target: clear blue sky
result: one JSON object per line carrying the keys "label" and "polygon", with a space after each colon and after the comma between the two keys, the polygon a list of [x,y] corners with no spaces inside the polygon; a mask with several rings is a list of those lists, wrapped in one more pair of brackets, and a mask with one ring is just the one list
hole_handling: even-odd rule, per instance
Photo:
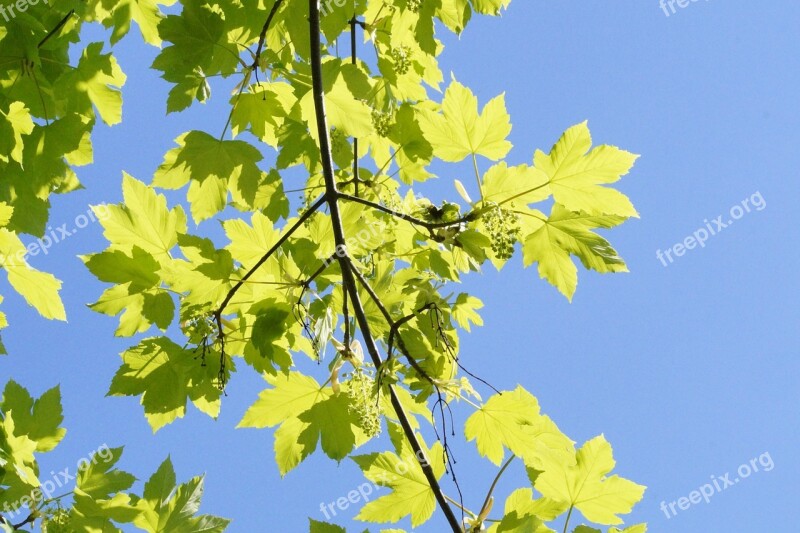
{"label": "clear blue sky", "polygon": [[[800,366],[797,200],[800,196],[800,109],[798,105],[800,5],[796,2],[697,1],[667,17],[655,0],[604,2],[535,2],[516,0],[502,19],[477,18],[459,42],[451,37],[441,63],[485,100],[505,90],[513,123],[514,161],[528,163],[535,148],[548,149],[566,127],[587,119],[597,142],[614,144],[642,155],[633,172],[620,183],[642,214],[609,235],[629,264],[631,274],[610,276],[582,274],[574,303],[569,304],[533,271],[515,267],[472,276],[465,286],[485,301],[485,327],[464,338],[462,357],[470,368],[501,388],[524,384],[566,433],[580,443],[602,432],[613,443],[619,473],[649,487],[629,523],[648,521],[653,532],[785,531],[798,497],[798,373]],[[143,477],[170,453],[182,479],[203,471],[208,473],[204,510],[235,519],[230,532],[305,531],[308,516],[323,520],[319,504],[336,500],[363,481],[352,462],[338,466],[316,455],[281,482],[274,464],[271,432],[232,429],[263,385],[253,371],[240,372],[230,386],[217,423],[191,410],[188,417],[153,436],[135,399],[103,398],[124,349],[134,342],[112,337],[116,320],[94,314],[84,307],[102,291],[75,256],[104,247],[100,226],[92,225],[51,250],[50,255],[31,258],[33,264],[62,278],[70,324],[46,323],[1,284],[12,326],[3,335],[12,356],[0,360],[0,372],[38,392],[62,382],[68,435],[57,451],[44,457],[43,470],[62,469],[102,444],[127,445],[121,466]],[[217,132],[224,121],[226,95],[218,91],[216,104],[164,119],[167,85],[146,69],[156,52],[133,37],[115,48],[126,74],[124,124],[97,132],[95,165],[80,173],[87,189],[54,201],[52,226],[70,223],[92,203],[119,201],[122,169],[147,182],[175,137],[192,128]],[[767,452],[775,468],[755,474],[670,519],[658,508],[729,472]],[[665,267],[656,257],[721,214],[727,223],[730,208],[758,192],[766,203]],[[489,468],[472,466],[473,446],[458,445],[458,471],[468,503],[477,508],[493,473]],[[519,471],[501,481],[500,494],[526,482]],[[419,531],[444,531],[442,518],[435,518]],[[353,526],[353,509],[337,516],[339,524]],[[433,191],[452,191],[450,178],[432,185]]]}

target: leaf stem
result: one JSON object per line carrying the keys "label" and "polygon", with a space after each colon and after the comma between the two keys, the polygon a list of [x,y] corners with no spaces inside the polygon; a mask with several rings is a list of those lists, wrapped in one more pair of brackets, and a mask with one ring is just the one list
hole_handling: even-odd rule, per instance
{"label": "leaf stem", "polygon": [[517,194],[498,203],[499,207],[505,204],[518,198],[537,191],[549,185],[549,182],[546,182],[535,187]]}
{"label": "leaf stem", "polygon": [[482,185],[482,180],[479,169],[476,155],[473,152],[472,156],[473,166],[475,172],[476,180],[478,186],[481,202],[484,202],[484,197]]}
{"label": "leaf stem", "polygon": [[566,518],[563,530],[563,533],[567,533],[570,520],[572,512],[574,508],[574,506],[570,506],[569,511]]}
{"label": "leaf stem", "polygon": [[476,514],[463,506],[458,502],[449,496],[445,495],[445,498],[450,502],[455,505],[463,511],[470,515],[472,518],[476,518],[477,516]]}
{"label": "leaf stem", "polygon": [[488,509],[492,496],[494,490],[501,477],[509,466],[516,456],[512,454],[510,457],[502,467],[494,479],[488,491],[485,499],[481,508],[480,516],[484,516],[488,513]]}

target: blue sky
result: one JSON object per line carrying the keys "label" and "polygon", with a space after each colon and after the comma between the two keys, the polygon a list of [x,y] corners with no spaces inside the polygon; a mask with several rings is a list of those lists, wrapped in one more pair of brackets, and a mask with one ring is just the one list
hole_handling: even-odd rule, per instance
{"label": "blue sky", "polygon": [[[603,432],[613,445],[619,473],[649,487],[628,523],[650,522],[650,532],[785,531],[786,511],[797,506],[798,371],[800,307],[797,302],[800,234],[792,205],[799,199],[800,127],[798,33],[800,6],[795,2],[698,1],[667,16],[655,0],[604,2],[516,2],[501,19],[476,18],[460,40],[449,37],[441,65],[485,100],[504,91],[514,127],[512,162],[529,162],[535,148],[548,150],[564,129],[587,118],[596,142],[613,144],[643,155],[620,185],[642,215],[608,234],[629,265],[631,274],[608,276],[583,273],[572,305],[535,274],[515,264],[499,274],[490,269],[469,278],[464,287],[484,300],[485,326],[462,339],[462,357],[469,368],[502,389],[522,383],[566,433],[580,443]],[[251,371],[240,372],[230,386],[220,419],[215,422],[195,412],[153,436],[135,399],[103,398],[123,350],[134,342],[112,337],[116,320],[94,314],[84,307],[102,291],[75,255],[102,249],[101,227],[94,223],[30,262],[62,278],[70,324],[47,323],[36,316],[3,282],[4,306],[13,325],[3,335],[11,356],[0,360],[0,371],[38,393],[61,382],[69,434],[57,451],[44,457],[42,471],[65,468],[102,444],[126,446],[122,467],[145,478],[170,453],[182,479],[207,471],[205,511],[236,519],[229,531],[305,531],[307,518],[324,519],[319,503],[332,502],[364,482],[353,463],[338,466],[317,455],[280,481],[272,456],[272,432],[233,429],[264,383]],[[133,37],[114,49],[127,75],[124,123],[112,129],[100,128],[95,142],[96,164],[80,173],[87,189],[55,200],[51,218],[54,227],[71,222],[92,203],[119,201],[122,169],[147,182],[175,137],[190,128],[218,132],[225,118],[225,93],[218,90],[215,103],[164,119],[167,85],[147,68],[156,52]],[[726,475],[766,453],[773,464],[668,519],[660,507]],[[720,215],[724,223],[744,198],[761,205],[665,267],[657,256]],[[494,473],[485,462],[475,463],[473,445],[456,446],[459,478],[468,503],[477,508]],[[518,469],[502,479],[498,495],[526,483]],[[452,194],[451,175],[425,190],[433,195]],[[445,531],[443,520],[438,516],[418,531]],[[335,517],[341,525],[353,526],[354,508]]]}

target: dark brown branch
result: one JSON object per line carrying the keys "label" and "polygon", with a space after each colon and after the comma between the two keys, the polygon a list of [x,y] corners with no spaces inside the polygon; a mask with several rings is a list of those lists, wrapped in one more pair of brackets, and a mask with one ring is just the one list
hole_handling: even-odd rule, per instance
{"label": "dark brown branch", "polygon": [[[388,358],[392,357],[395,336],[397,340],[397,345],[399,350],[411,367],[424,379],[432,385],[436,392],[437,399],[431,410],[434,417],[437,406],[439,409],[442,423],[443,435],[439,433],[434,420],[433,427],[437,440],[443,441],[444,445],[443,455],[447,463],[448,470],[457,489],[463,504],[463,496],[455,473],[454,466],[455,461],[451,458],[451,450],[447,440],[447,422],[444,409],[447,408],[451,421],[451,429],[454,427],[453,414],[449,404],[444,397],[437,381],[432,378],[412,356],[405,344],[399,329],[403,325],[412,320],[426,310],[433,310],[438,311],[436,304],[431,302],[422,307],[412,314],[395,321],[375,291],[353,263],[349,260],[351,266],[354,273],[390,326],[390,331],[388,339]],[[456,435],[454,429],[452,434]],[[463,511],[463,506],[459,506]]]}
{"label": "dark brown branch", "polygon": [[271,25],[273,20],[282,4],[284,0],[276,0],[259,35],[259,39],[253,63],[251,69],[255,71],[258,67],[265,43],[267,33]]}
{"label": "dark brown branch", "polygon": [[325,202],[324,197],[317,200],[298,220],[259,260],[254,266],[250,268],[244,276],[231,288],[215,313],[215,316],[221,316],[224,310],[238,291],[257,270],[287,241],[299,227],[319,209]]}
{"label": "dark brown branch", "polygon": [[[353,175],[355,196],[359,196],[359,184],[360,180],[359,171],[359,142],[358,138],[353,138],[353,149],[354,153],[353,160]],[[351,30],[351,60],[353,65],[357,65],[357,46],[356,19],[354,15],[350,22]]]}
{"label": "dark brown branch", "polygon": [[[321,54],[322,50],[320,20],[319,0],[309,0],[309,18],[312,84],[321,159],[326,190],[325,196],[330,210],[331,222],[337,250],[342,252],[338,258],[342,273],[342,277],[345,291],[349,294],[353,312],[362,334],[368,352],[377,369],[381,367],[382,360],[371,332],[370,327],[358,290],[352,268],[347,256],[346,240],[339,207],[339,198],[334,174],[325,104]],[[461,532],[461,526],[440,487],[436,476],[429,462],[404,409],[393,387],[387,386],[391,403],[406,437],[435,496],[453,532],[457,533]]]}
{"label": "dark brown branch", "polygon": [[217,327],[217,338],[220,344],[220,360],[219,387],[224,390],[225,384],[225,336],[222,317],[227,306],[239,290],[249,279],[294,233],[307,220],[325,204],[325,197],[321,197],[305,212],[291,228],[287,230],[281,238],[260,258],[258,262],[247,271],[228,292],[219,307],[214,311],[212,315]]}
{"label": "dark brown branch", "polygon": [[355,196],[342,193],[338,193],[338,197],[343,200],[359,203],[391,215],[395,217],[423,227],[429,230],[452,227],[474,220],[472,215],[468,215],[456,220],[448,222],[433,222],[427,221],[399,212],[375,202]]}
{"label": "dark brown branch", "polygon": [[393,350],[395,335],[397,338],[397,344],[398,348],[410,365],[419,375],[438,389],[438,386],[434,380],[419,364],[410,354],[405,345],[399,330],[400,326],[406,323],[415,317],[421,312],[434,304],[429,304],[421,309],[416,313],[395,322],[383,303],[369,283],[360,271],[348,260],[354,274],[357,278],[379,310],[390,327],[390,331],[388,339],[388,352],[390,357]]}
{"label": "dark brown branch", "polygon": [[60,21],[42,40],[38,43],[37,48],[41,48],[48,40],[59,32],[68,21],[71,16],[76,12],[72,8]]}
{"label": "dark brown branch", "polygon": [[17,524],[11,524],[11,527],[15,530],[17,530],[23,527],[28,524],[32,524],[37,519],[38,515],[38,513],[31,513],[25,520]]}

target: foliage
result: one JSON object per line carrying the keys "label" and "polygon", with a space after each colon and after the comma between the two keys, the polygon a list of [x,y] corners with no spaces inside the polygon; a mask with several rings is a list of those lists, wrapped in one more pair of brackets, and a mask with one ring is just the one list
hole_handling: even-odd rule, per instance
{"label": "foliage", "polygon": [[[138,496],[130,490],[136,480],[134,476],[116,468],[124,449],[102,446],[78,461],[77,471],[67,467],[47,477],[41,472],[37,455],[53,451],[67,433],[61,425],[63,418],[59,388],[50,389],[37,399],[32,398],[27,390],[12,380],[5,385],[0,406],[0,526],[3,531],[22,531],[25,526],[40,519],[43,532],[119,532],[121,524],[132,524],[140,530],[152,533],[221,532],[228,526],[228,520],[208,515],[196,516],[203,493],[203,477],[197,477],[177,486],[172,462],[168,458],[145,484],[143,496]],[[74,478],[74,487],[68,486]]]}
{"label": "foliage", "polygon": [[[366,504],[357,518],[367,522],[424,524],[439,508],[452,531],[549,531],[561,519],[566,529],[574,511],[596,525],[618,525],[642,497],[645,488],[610,473],[615,466],[610,446],[601,435],[578,447],[540,409],[536,398],[520,386],[482,400],[474,386],[489,386],[466,369],[459,355],[462,332],[480,324],[481,300],[455,287],[466,275],[490,264],[500,270],[520,249],[523,261],[571,301],[577,287],[576,257],[584,267],[601,273],[626,272],[625,263],[598,230],[611,229],[637,214],[628,198],[611,186],[630,170],[637,156],[611,145],[594,146],[587,122],[568,128],[547,153],[535,150],[531,163],[510,162],[512,124],[502,94],[480,106],[478,98],[452,75],[447,82],[436,61],[444,48],[437,31],[463,32],[474,14],[499,15],[511,0],[355,0],[344,2],[182,0],[162,16],[158,2],[90,0],[68,10],[33,8],[0,32],[0,43],[14,60],[0,65],[0,142],[8,155],[0,157],[0,261],[14,287],[46,318],[65,319],[56,279],[26,265],[18,234],[44,235],[50,195],[80,188],[74,167],[92,162],[91,132],[97,118],[112,126],[120,121],[125,75],[102,43],[86,44],[75,66],[68,63],[82,23],[96,21],[110,28],[112,45],[136,22],[145,41],[160,47],[153,66],[170,85],[165,111],[180,112],[233,87],[229,115],[218,132],[189,131],[177,137],[149,184],[124,173],[122,205],[103,206],[106,249],[82,258],[90,271],[109,286],[91,308],[119,320],[115,335],[140,338],[125,352],[108,394],[138,397],[154,431],[186,415],[187,403],[215,418],[232,374],[246,365],[265,377],[266,388],[242,418],[240,428],[274,428],[275,461],[284,476],[318,449],[336,462],[350,457],[369,480],[391,488],[390,493]],[[226,520],[194,516],[203,481],[196,478],[176,489],[171,464],[166,461],[138,497],[123,495],[125,474],[97,472],[103,494],[77,491],[70,514],[52,513],[47,520],[113,520],[151,531],[222,531]],[[495,482],[478,508],[449,497],[441,483],[447,471],[457,487],[448,440],[451,403],[472,409],[463,434],[503,474],[517,457],[532,482],[507,496],[502,510],[493,508]],[[24,436],[11,413],[5,417],[6,464],[18,465],[13,474],[35,478],[34,439]],[[474,174],[472,191],[455,179],[457,198],[438,204],[421,194],[439,168],[452,175]],[[387,434],[392,450],[356,455],[367,442],[385,443]],[[159,190],[185,190],[186,204],[171,205]],[[222,222],[225,243],[207,229],[210,218]],[[352,56],[340,57],[338,45],[352,39]],[[342,530],[311,520],[311,531]],[[300,188],[303,197],[291,201],[286,190]],[[288,176],[307,175],[302,185]],[[644,532],[643,524],[624,531]],[[330,359],[324,371],[315,363]]]}

